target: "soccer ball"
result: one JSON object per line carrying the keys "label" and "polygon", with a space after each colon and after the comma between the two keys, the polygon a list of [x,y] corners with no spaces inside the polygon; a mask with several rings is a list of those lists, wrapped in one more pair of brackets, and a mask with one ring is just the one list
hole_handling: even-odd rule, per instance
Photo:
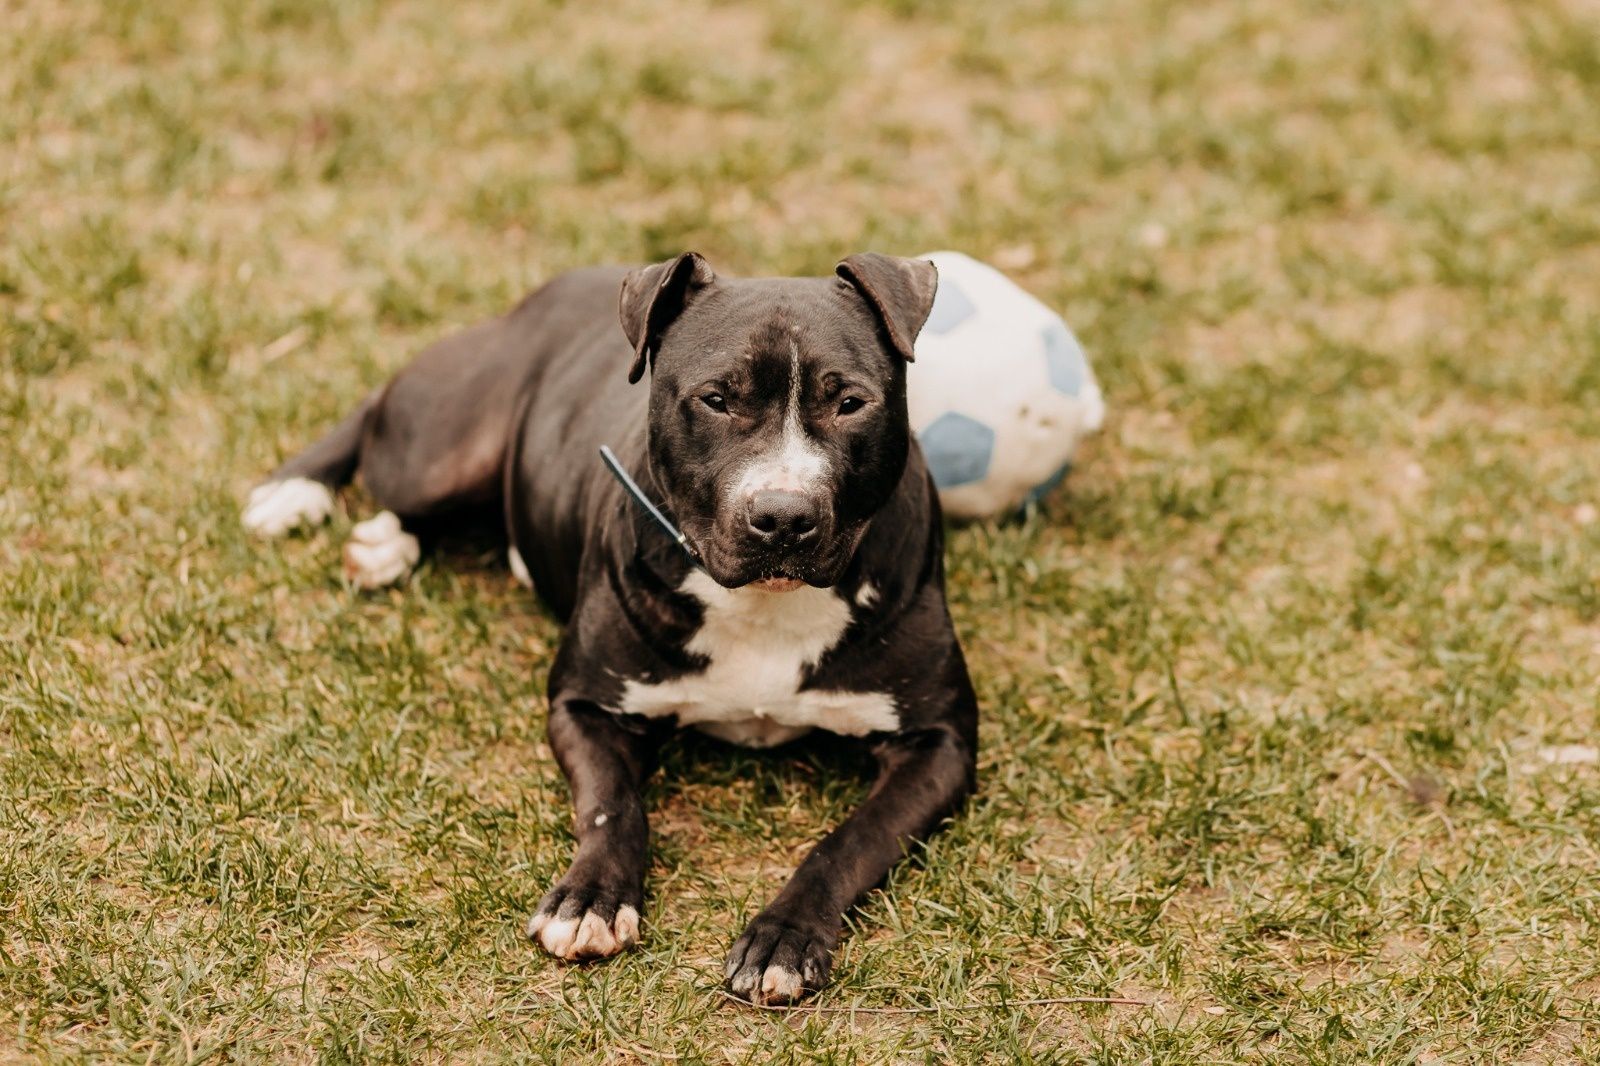
{"label": "soccer ball", "polygon": [[910,417],[938,489],[944,512],[954,518],[971,519],[1010,515],[1041,498],[1065,478],[1080,438],[1100,428],[1104,415],[1103,398],[1077,339],[1059,316],[993,267],[956,252],[944,251],[926,255],[938,268],[938,287],[932,310],[915,343],[916,361],[907,374]]}

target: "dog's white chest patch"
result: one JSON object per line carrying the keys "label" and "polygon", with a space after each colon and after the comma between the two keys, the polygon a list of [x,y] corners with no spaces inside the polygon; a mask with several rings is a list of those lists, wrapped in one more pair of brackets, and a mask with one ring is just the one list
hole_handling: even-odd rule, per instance
{"label": "dog's white chest patch", "polygon": [[621,710],[650,717],[676,716],[681,725],[692,725],[723,740],[755,747],[768,747],[791,740],[814,728],[854,736],[897,729],[898,715],[893,701],[886,693],[800,690],[803,673],[839,641],[850,621],[850,606],[831,590],[803,587],[792,592],[766,592],[755,588],[725,589],[700,570],[693,570],[680,588],[704,606],[704,622],[686,648],[709,661],[704,671],[660,683],[626,681]]}

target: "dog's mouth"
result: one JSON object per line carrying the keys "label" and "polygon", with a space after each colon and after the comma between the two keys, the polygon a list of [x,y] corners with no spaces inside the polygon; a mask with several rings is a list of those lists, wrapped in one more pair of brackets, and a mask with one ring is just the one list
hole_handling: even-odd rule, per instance
{"label": "dog's mouth", "polygon": [[815,566],[811,561],[781,562],[777,560],[741,560],[730,566],[715,565],[724,557],[714,557],[704,563],[707,572],[720,584],[727,588],[747,588],[769,593],[789,593],[808,586],[826,587],[834,582],[831,568]]}
{"label": "dog's mouth", "polygon": [[784,574],[778,574],[760,578],[750,582],[750,587],[769,593],[783,593],[795,591],[807,583],[799,578]]}
{"label": "dog's mouth", "polygon": [[727,567],[707,565],[707,572],[720,584],[727,588],[748,588],[769,593],[790,593],[806,587],[829,588],[838,582],[843,566],[842,561],[833,557],[811,558],[740,560]]}
{"label": "dog's mouth", "polygon": [[770,593],[786,593],[798,591],[803,587],[828,588],[836,585],[864,538],[868,523],[862,522],[835,534],[833,542],[809,553],[748,554],[743,544],[730,545],[715,535],[690,535],[691,545],[700,564],[715,582],[727,589],[748,588]]}
{"label": "dog's mouth", "polygon": [[795,591],[806,585],[822,585],[824,575],[813,560],[754,559],[723,547],[715,535],[697,535],[699,530],[686,536],[690,550],[697,561],[716,582],[727,588],[750,588],[771,593],[783,593]]}

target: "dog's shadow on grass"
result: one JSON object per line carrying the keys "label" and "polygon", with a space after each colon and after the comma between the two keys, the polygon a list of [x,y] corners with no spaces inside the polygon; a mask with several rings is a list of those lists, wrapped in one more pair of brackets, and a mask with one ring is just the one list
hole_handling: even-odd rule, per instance
{"label": "dog's shadow on grass", "polygon": [[817,730],[787,743],[766,749],[748,748],[721,741],[692,729],[679,730],[662,749],[659,771],[652,777],[647,802],[653,811],[691,806],[712,832],[719,827],[768,836],[774,829],[774,815],[793,804],[798,793],[808,818],[832,825],[842,821],[864,798],[878,769],[866,742]]}
{"label": "dog's shadow on grass", "polygon": [[503,575],[508,571],[507,556],[509,545],[503,508],[497,503],[459,509],[435,518],[413,518],[406,521],[407,530],[417,537],[427,558],[438,568],[463,575]]}

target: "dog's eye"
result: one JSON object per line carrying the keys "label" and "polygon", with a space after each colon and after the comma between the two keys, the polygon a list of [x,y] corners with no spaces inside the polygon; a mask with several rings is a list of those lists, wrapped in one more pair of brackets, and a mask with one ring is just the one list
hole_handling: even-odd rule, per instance
{"label": "dog's eye", "polygon": [[711,392],[705,394],[700,397],[701,401],[705,406],[718,413],[726,413],[727,408],[726,399],[722,394],[715,392]]}
{"label": "dog's eye", "polygon": [[841,400],[838,410],[839,415],[850,415],[862,409],[867,404],[864,400],[858,397],[850,396]]}

